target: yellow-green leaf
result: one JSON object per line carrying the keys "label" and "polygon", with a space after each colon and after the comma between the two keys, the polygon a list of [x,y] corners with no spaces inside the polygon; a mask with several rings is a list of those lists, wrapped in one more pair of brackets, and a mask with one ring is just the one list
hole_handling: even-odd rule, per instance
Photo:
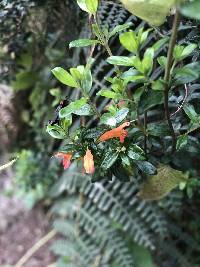
{"label": "yellow-green leaf", "polygon": [[175,5],[176,1],[177,0],[121,0],[127,10],[128,10],[133,14],[137,16],[151,24],[154,25],[158,26],[164,23],[165,19],[169,12],[171,8]]}
{"label": "yellow-green leaf", "polygon": [[139,194],[139,195],[142,199],[149,200],[155,200],[163,198],[182,182],[186,182],[188,178],[188,175],[180,171],[174,169],[169,166],[164,165],[160,165],[160,166],[157,170],[157,174],[153,176],[149,176],[146,181],[142,184]]}

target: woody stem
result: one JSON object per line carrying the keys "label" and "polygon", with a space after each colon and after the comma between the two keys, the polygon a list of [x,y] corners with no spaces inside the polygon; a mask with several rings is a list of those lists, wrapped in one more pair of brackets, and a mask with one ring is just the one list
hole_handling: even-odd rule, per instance
{"label": "woody stem", "polygon": [[171,133],[172,139],[172,152],[173,154],[176,150],[176,135],[173,126],[170,116],[169,105],[169,94],[170,86],[171,74],[171,70],[173,62],[173,55],[174,49],[176,42],[179,24],[180,24],[180,14],[178,10],[176,10],[176,11],[173,24],[172,33],[169,46],[167,58],[167,63],[165,71],[164,82],[165,80],[164,95],[164,100],[165,116],[168,123],[169,128]]}

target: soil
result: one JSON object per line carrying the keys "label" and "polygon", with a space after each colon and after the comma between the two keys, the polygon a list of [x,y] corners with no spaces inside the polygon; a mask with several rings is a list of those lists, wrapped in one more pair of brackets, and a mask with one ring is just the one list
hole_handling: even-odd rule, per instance
{"label": "soil", "polygon": [[[17,199],[14,197],[8,197],[3,194],[4,190],[11,184],[10,171],[5,172],[0,174],[0,267],[7,265],[12,265],[16,264],[19,259],[38,241],[50,231],[50,226],[47,218],[42,208],[43,207],[36,207],[31,210],[27,210],[24,205],[22,200]],[[31,257],[29,261],[23,267],[46,267],[52,264],[55,260],[49,250],[49,242]]]}

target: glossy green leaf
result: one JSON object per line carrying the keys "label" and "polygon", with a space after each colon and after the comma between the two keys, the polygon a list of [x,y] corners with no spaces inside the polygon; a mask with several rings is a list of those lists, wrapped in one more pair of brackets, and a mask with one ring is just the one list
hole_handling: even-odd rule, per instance
{"label": "glossy green leaf", "polygon": [[112,112],[112,114],[110,113],[105,113],[102,115],[100,120],[102,124],[105,124],[111,126],[117,126],[115,125],[121,122],[127,117],[129,110],[128,108],[123,108],[117,111]]}
{"label": "glossy green leaf", "polygon": [[86,6],[89,12],[89,13],[94,14],[97,12],[98,6],[98,0],[85,0]]}
{"label": "glossy green leaf", "polygon": [[194,106],[188,103],[183,107],[183,108],[185,112],[189,118],[193,123],[197,123],[200,122],[200,115],[197,114],[194,108]]}
{"label": "glossy green leaf", "polygon": [[100,167],[105,170],[109,169],[115,162],[117,159],[119,155],[119,151],[118,151],[109,150],[105,152],[105,156],[102,162]]}
{"label": "glossy green leaf", "polygon": [[163,56],[160,56],[160,58],[159,56],[157,60],[158,62],[162,68],[165,68],[167,63],[167,57]]}
{"label": "glossy green leaf", "polygon": [[163,91],[164,89],[165,84],[164,80],[162,80],[161,78],[157,80],[152,82],[152,87],[151,88],[156,91]]}
{"label": "glossy green leaf", "polygon": [[117,123],[119,123],[123,121],[127,116],[129,112],[129,109],[127,108],[122,108],[116,112],[115,117]]}
{"label": "glossy green leaf", "polygon": [[148,48],[145,52],[144,57],[142,61],[142,64],[144,73],[149,74],[151,73],[153,66],[154,50],[153,48]]}
{"label": "glossy green leaf", "polygon": [[120,43],[130,52],[137,54],[139,48],[139,44],[138,44],[136,35],[134,31],[129,31],[127,32],[126,32],[120,35],[119,40],[120,38]]}
{"label": "glossy green leaf", "polygon": [[89,12],[89,11],[86,5],[86,1],[84,0],[76,0],[78,5],[79,5],[80,8],[84,11]]}
{"label": "glossy green leaf", "polygon": [[130,160],[128,156],[122,153],[120,155],[122,162],[123,165],[126,166],[130,166],[131,164]]}
{"label": "glossy green leaf", "polygon": [[120,25],[118,25],[115,27],[114,28],[109,34],[108,37],[110,38],[114,36],[115,34],[120,32],[131,27],[132,26],[132,22],[130,22]]}
{"label": "glossy green leaf", "polygon": [[177,150],[180,150],[187,145],[188,141],[188,135],[186,134],[184,135],[182,135],[178,137],[176,147]]}
{"label": "glossy green leaf", "polygon": [[128,149],[127,154],[129,157],[130,158],[133,160],[138,160],[140,161],[145,160],[144,152],[143,149],[141,149],[138,145],[134,144],[132,145],[130,145]]}
{"label": "glossy green leaf", "polygon": [[176,68],[174,72],[175,76],[174,77],[176,85],[182,84],[186,84],[194,81],[198,79],[199,79],[200,75],[200,62],[195,62],[184,66],[185,67],[180,68]]}
{"label": "glossy green leaf", "polygon": [[117,123],[115,118],[112,114],[108,113],[104,113],[101,117],[100,120],[101,124],[103,124],[111,126],[116,126]]}
{"label": "glossy green leaf", "polygon": [[108,58],[107,61],[110,64],[121,66],[132,66],[134,65],[134,61],[135,57],[131,57],[119,56],[112,56]]}
{"label": "glossy green leaf", "polygon": [[145,110],[147,110],[157,105],[159,105],[163,103],[164,102],[163,93],[164,92],[159,91],[149,90],[149,91],[142,94],[139,105],[139,110],[142,114]]}
{"label": "glossy green leaf", "polygon": [[57,67],[53,69],[52,72],[57,79],[62,83],[68,86],[78,88],[76,87],[80,87],[79,86],[76,81],[67,71],[60,67]]}
{"label": "glossy green leaf", "polygon": [[83,39],[77,39],[79,40],[75,40],[71,42],[70,42],[69,46],[70,48],[77,47],[84,47],[93,45],[101,43],[97,40]]}
{"label": "glossy green leaf", "polygon": [[97,94],[98,95],[103,96],[107,98],[116,99],[120,99],[121,97],[121,95],[112,91],[103,89],[104,90],[100,90]]}
{"label": "glossy green leaf", "polygon": [[145,32],[144,29],[145,28],[140,28],[137,35],[138,35],[138,42],[140,45],[144,44],[144,43],[147,39],[150,31],[152,31],[152,29],[151,28],[146,30]]}
{"label": "glossy green leaf", "polygon": [[147,161],[135,161],[135,163],[140,170],[144,173],[148,175],[154,175],[158,172],[157,171],[156,167],[149,162]]}
{"label": "glossy green leaf", "polygon": [[170,134],[170,132],[168,124],[164,122],[156,122],[152,123],[148,123],[148,125],[147,129],[148,135],[150,135],[160,137],[169,136]]}
{"label": "glossy green leaf", "polygon": [[174,51],[174,58],[178,61],[180,61],[184,59],[190,55],[194,50],[197,46],[196,44],[189,44],[189,45],[185,47],[183,46],[175,46]]}
{"label": "glossy green leaf", "polygon": [[92,74],[90,68],[90,66],[86,66],[84,69],[81,83],[81,89],[82,89],[84,93],[88,94],[90,91],[92,87],[93,79]]}
{"label": "glossy green leaf", "polygon": [[75,114],[81,116],[85,116],[94,115],[94,111],[92,107],[88,104],[86,104],[84,105],[80,108],[74,111],[73,110],[73,114]]}
{"label": "glossy green leaf", "polygon": [[66,138],[66,132],[58,125],[48,125],[46,131],[47,129],[47,131],[53,138],[58,139],[62,139]]}
{"label": "glossy green leaf", "polygon": [[77,112],[77,110],[81,109],[87,102],[87,98],[82,98],[74,102],[71,102],[68,106],[61,109],[59,113],[59,117],[62,118],[68,117],[71,114]]}

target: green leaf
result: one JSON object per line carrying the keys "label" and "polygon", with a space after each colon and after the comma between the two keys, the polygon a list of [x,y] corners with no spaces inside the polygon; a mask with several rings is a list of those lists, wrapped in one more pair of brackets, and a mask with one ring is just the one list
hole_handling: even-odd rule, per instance
{"label": "green leaf", "polygon": [[27,89],[31,87],[36,83],[38,76],[35,72],[29,71],[23,71],[19,72],[16,76],[16,81],[12,82],[12,87],[16,90],[22,90]]}
{"label": "green leaf", "polygon": [[70,42],[69,46],[70,48],[77,47],[84,47],[97,44],[101,43],[97,40],[83,39],[77,39],[79,40],[75,40],[71,42]]}
{"label": "green leaf", "polygon": [[176,147],[177,150],[180,150],[187,145],[188,141],[188,135],[186,134],[184,135],[182,135],[178,137]]}
{"label": "green leaf", "polygon": [[144,32],[144,28],[140,28],[140,30],[138,32],[138,44],[141,45],[146,41],[150,31],[152,31],[152,29],[149,29],[145,31]]}
{"label": "green leaf", "polygon": [[198,79],[199,79],[200,75],[200,62],[195,62],[190,64],[183,66],[185,67],[180,68],[176,68],[174,71],[175,76],[174,77],[176,85],[189,83],[194,81]]}
{"label": "green leaf", "polygon": [[142,199],[149,200],[156,200],[164,197],[182,182],[186,182],[189,176],[180,171],[174,169],[169,166],[162,165],[158,168],[157,172],[158,171],[157,175],[152,176],[147,178],[147,180],[142,184],[141,189],[139,193],[139,195]]}
{"label": "green leaf", "polygon": [[110,64],[121,66],[133,66],[134,64],[134,58],[136,57],[132,57],[118,56],[110,56],[112,57],[108,57],[107,62]]}
{"label": "green leaf", "polygon": [[78,109],[74,111],[73,110],[73,114],[75,114],[81,116],[85,116],[94,115],[94,111],[92,107],[88,104],[85,104],[85,105]]}
{"label": "green leaf", "polygon": [[148,135],[150,135],[160,137],[169,136],[170,134],[170,132],[168,124],[164,122],[156,122],[152,123],[148,123],[148,127],[147,129]]}
{"label": "green leaf", "polygon": [[200,121],[200,115],[197,114],[193,106],[194,105],[192,105],[188,103],[185,105],[184,104],[183,110],[184,110],[186,114],[193,123],[199,123]]}
{"label": "green leaf", "polygon": [[126,10],[127,9],[133,14],[146,21],[152,25],[156,26],[160,26],[164,21],[170,10],[175,4],[176,0],[127,0],[121,0],[121,1],[125,6]]}
{"label": "green leaf", "polygon": [[111,126],[116,126],[116,124],[121,122],[125,119],[128,114],[129,110],[128,108],[123,108],[121,109],[116,112],[113,113],[115,114],[108,113],[104,113],[101,117],[101,123],[104,124]]}
{"label": "green leaf", "polygon": [[144,72],[144,73],[149,74],[151,73],[153,66],[154,50],[153,48],[149,48],[147,49],[146,49],[142,63],[143,68]]}
{"label": "green leaf", "polygon": [[25,68],[27,70],[31,68],[33,59],[31,54],[29,53],[23,53],[22,55],[21,53],[19,60],[16,62]]}
{"label": "green leaf", "polygon": [[184,46],[178,45],[177,44],[174,48],[173,54],[174,60],[175,58],[178,62],[181,58],[181,56],[183,52],[184,48]]}
{"label": "green leaf", "polygon": [[60,152],[67,153],[73,152],[76,148],[74,144],[72,142],[71,144],[69,143],[65,145],[59,149]]}
{"label": "green leaf", "polygon": [[136,161],[134,162],[140,170],[144,173],[148,175],[154,175],[158,172],[157,171],[156,167],[149,162],[145,161]]}
{"label": "green leaf", "polygon": [[187,46],[186,46],[183,51],[182,54],[182,59],[183,59],[190,55],[197,47],[197,45],[195,44],[191,44]]}
{"label": "green leaf", "polygon": [[194,19],[200,19],[200,1],[198,0],[193,0],[195,1],[188,2],[184,5],[181,8],[181,13],[186,16]]}
{"label": "green leaf", "polygon": [[76,68],[70,68],[70,72],[73,77],[77,82],[83,79],[83,76],[82,71],[81,73],[78,69],[78,67]]}
{"label": "green leaf", "polygon": [[124,167],[120,164],[119,165],[119,161],[118,161],[113,165],[115,166],[112,166],[111,170],[113,174],[119,181],[124,182],[130,182],[129,174],[128,173]]}
{"label": "green leaf", "polygon": [[108,113],[105,113],[101,116],[100,121],[101,123],[107,125],[112,126],[116,126],[117,123],[115,118],[112,114]]}
{"label": "green leaf", "polygon": [[131,31],[127,31],[129,32],[126,32],[120,35],[119,40],[120,38],[120,43],[130,52],[137,54],[138,52],[139,44],[138,46],[137,38],[135,34],[135,32]]}
{"label": "green leaf", "polygon": [[108,37],[109,38],[113,37],[115,34],[128,28],[133,25],[132,22],[130,22],[120,25],[118,25],[115,27],[114,28],[109,34]]}
{"label": "green leaf", "polygon": [[130,166],[131,164],[129,157],[122,153],[120,155],[122,162],[123,165],[126,166]]}
{"label": "green leaf", "polygon": [[93,79],[92,74],[90,68],[90,67],[91,66],[87,65],[84,70],[83,73],[81,84],[81,89],[82,89],[84,93],[88,94],[90,91],[92,87]]}
{"label": "green leaf", "polygon": [[102,37],[100,36],[102,35],[100,29],[99,31],[99,26],[98,28],[97,24],[92,24],[92,30],[96,37],[97,37],[100,41]]}
{"label": "green leaf", "polygon": [[141,246],[138,246],[135,242],[132,246],[131,244],[131,250],[134,256],[135,263],[137,267],[155,267],[153,257],[150,252],[149,249],[145,248]]}
{"label": "green leaf", "polygon": [[100,90],[97,94],[98,95],[103,96],[107,98],[116,99],[120,99],[121,98],[121,94],[116,93],[112,91],[103,89],[104,90]]}
{"label": "green leaf", "polygon": [[164,45],[168,42],[169,38],[170,37],[165,37],[155,43],[154,44],[152,47],[156,53],[159,49],[163,48]]}
{"label": "green leaf", "polygon": [[163,79],[159,78],[158,80],[152,82],[152,87],[151,88],[156,91],[163,91],[164,89],[165,83]]}
{"label": "green leaf", "polygon": [[129,109],[127,108],[123,108],[119,110],[118,110],[115,115],[116,122],[119,123],[123,121],[127,116],[129,112]]}
{"label": "green leaf", "polygon": [[157,60],[161,67],[165,68],[167,64],[167,57],[163,56],[162,56],[157,59]]}
{"label": "green leaf", "polygon": [[139,112],[142,113],[147,110],[157,105],[159,105],[163,103],[164,101],[163,94],[164,93],[160,91],[148,90],[148,92],[144,92],[141,97],[140,99],[139,106]]}
{"label": "green leaf", "polygon": [[81,109],[87,102],[87,98],[84,98],[84,97],[80,99],[75,101],[76,102],[72,102],[66,107],[62,108],[59,112],[59,117],[62,118],[68,117],[71,114],[77,112],[77,110]]}
{"label": "green leaf", "polygon": [[98,0],[85,0],[86,6],[89,12],[89,13],[94,14],[97,12],[98,6]]}
{"label": "green leaf", "polygon": [[76,0],[77,2],[77,3],[82,10],[88,12],[89,14],[89,11],[86,5],[86,0]]}
{"label": "green leaf", "polygon": [[105,152],[105,156],[102,162],[100,167],[104,170],[107,170],[108,169],[114,164],[118,157],[119,153],[119,151],[107,150],[109,151]]}
{"label": "green leaf", "polygon": [[66,132],[58,125],[48,125],[46,131],[47,129],[47,131],[53,138],[58,139],[62,139],[66,138]]}
{"label": "green leaf", "polygon": [[53,69],[52,72],[57,79],[62,83],[68,86],[78,88],[79,86],[76,81],[67,71],[60,67],[57,67]]}
{"label": "green leaf", "polygon": [[133,64],[132,64],[140,73],[144,74],[145,72],[145,62],[143,65],[143,63],[140,59],[139,57],[134,57],[133,60]]}
{"label": "green leaf", "polygon": [[130,145],[128,149],[127,153],[130,159],[131,158],[133,160],[141,161],[145,160],[145,157],[143,149],[141,149],[138,145],[134,144],[132,145]]}
{"label": "green leaf", "polygon": [[174,49],[174,58],[177,60],[175,61],[180,61],[184,59],[190,55],[194,50],[197,46],[196,44],[191,44],[185,47],[183,46],[176,45]]}

